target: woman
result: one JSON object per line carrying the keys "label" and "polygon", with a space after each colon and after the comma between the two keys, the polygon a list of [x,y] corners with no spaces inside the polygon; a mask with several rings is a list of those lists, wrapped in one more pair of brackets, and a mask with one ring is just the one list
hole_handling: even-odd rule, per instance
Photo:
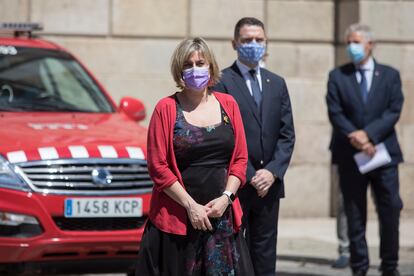
{"label": "woman", "polygon": [[247,163],[247,150],[244,131],[238,106],[230,95],[209,91],[208,87],[213,85],[218,81],[220,73],[215,59],[203,38],[185,39],[178,45],[172,57],[171,70],[174,80],[181,91],[163,99],[156,106],[151,119],[148,131],[148,169],[154,184],[149,218],[141,244],[136,274],[143,275],[254,275],[245,242],[239,233],[242,213],[239,201],[235,196],[239,188],[245,181],[245,174]]}

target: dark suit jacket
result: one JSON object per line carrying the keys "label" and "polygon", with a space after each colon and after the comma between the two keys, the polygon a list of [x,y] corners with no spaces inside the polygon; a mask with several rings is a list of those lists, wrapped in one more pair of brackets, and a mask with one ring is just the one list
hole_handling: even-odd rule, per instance
{"label": "dark suit jacket", "polygon": [[396,136],[395,126],[400,116],[404,99],[401,88],[401,82],[399,72],[393,68],[385,65],[375,63],[373,78],[366,105],[363,102],[361,92],[355,74],[355,66],[351,63],[339,67],[331,71],[329,75],[328,90],[326,98],[327,102],[329,119],[333,127],[332,141],[330,146],[334,163],[343,162],[353,162],[353,155],[358,151],[349,143],[348,134],[356,130],[361,129],[366,131],[372,143],[377,144],[383,141],[392,158],[392,163],[396,164],[403,161],[402,153]]}
{"label": "dark suit jacket", "polygon": [[236,63],[235,62],[232,66],[223,70],[221,81],[212,89],[214,90],[229,93],[235,98],[240,108],[246,135],[249,157],[247,171],[247,179],[249,182],[258,169],[265,168],[277,176],[277,181],[281,185],[273,185],[277,187],[274,192],[278,198],[284,197],[284,188],[283,179],[289,164],[293,150],[295,137],[291,106],[289,95],[285,82],[282,78],[264,69],[260,69],[262,84],[262,119],[260,119],[254,100],[250,93],[243,77]]}

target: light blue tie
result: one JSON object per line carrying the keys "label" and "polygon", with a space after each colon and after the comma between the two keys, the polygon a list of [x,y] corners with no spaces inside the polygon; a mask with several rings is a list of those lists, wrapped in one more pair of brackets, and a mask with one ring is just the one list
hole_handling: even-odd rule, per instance
{"label": "light blue tie", "polygon": [[367,101],[368,95],[368,89],[367,80],[365,74],[365,70],[361,69],[358,69],[359,72],[361,76],[361,80],[359,84],[362,97],[364,103],[368,102]]}

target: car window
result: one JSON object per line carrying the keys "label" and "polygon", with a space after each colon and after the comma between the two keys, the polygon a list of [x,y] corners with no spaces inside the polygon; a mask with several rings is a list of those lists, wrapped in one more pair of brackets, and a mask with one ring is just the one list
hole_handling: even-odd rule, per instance
{"label": "car window", "polygon": [[63,112],[67,111],[90,112],[113,112],[113,108],[106,97],[93,80],[77,61],[68,54],[61,51],[16,47],[14,51],[4,52],[0,52],[0,110],[19,111],[59,111]]}

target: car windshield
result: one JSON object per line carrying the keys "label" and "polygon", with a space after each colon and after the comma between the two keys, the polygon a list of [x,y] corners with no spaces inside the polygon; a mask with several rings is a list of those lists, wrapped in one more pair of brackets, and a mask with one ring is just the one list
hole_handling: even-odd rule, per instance
{"label": "car windshield", "polygon": [[113,112],[113,108],[104,94],[94,81],[77,61],[69,54],[63,51],[34,48],[7,46],[0,45],[0,111],[39,111],[62,112],[72,111],[75,112],[95,112],[104,113]]}

